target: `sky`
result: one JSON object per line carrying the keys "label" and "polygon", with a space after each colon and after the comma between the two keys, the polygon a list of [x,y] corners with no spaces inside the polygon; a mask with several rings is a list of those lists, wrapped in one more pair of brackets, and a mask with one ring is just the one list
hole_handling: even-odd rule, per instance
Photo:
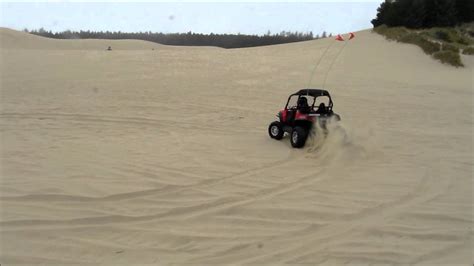
{"label": "sky", "polygon": [[280,2],[229,2],[225,1],[217,2],[142,2],[138,3],[126,2],[118,0],[113,2],[69,1],[39,2],[10,2],[0,1],[0,26],[18,30],[43,28],[51,31],[76,30],[113,31],[131,32],[146,31],[170,33],[174,32],[223,33],[262,34],[269,32],[274,33],[285,31],[313,32],[315,34],[326,32],[336,34],[371,28],[370,20],[375,17],[377,8],[383,0],[354,1]]}

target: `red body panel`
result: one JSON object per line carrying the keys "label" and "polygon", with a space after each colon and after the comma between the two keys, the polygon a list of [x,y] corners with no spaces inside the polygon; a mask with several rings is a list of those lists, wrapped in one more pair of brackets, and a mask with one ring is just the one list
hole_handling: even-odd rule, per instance
{"label": "red body panel", "polygon": [[316,119],[316,117],[315,116],[311,116],[307,114],[300,113],[298,110],[295,116],[295,120],[305,120],[314,122]]}
{"label": "red body panel", "polygon": [[287,114],[287,109],[284,109],[280,111],[281,113],[281,120],[282,122],[286,122]]}
{"label": "red body panel", "polygon": [[297,111],[295,116],[295,120],[306,120],[308,119],[308,115],[307,114],[303,114],[298,111]]}
{"label": "red body panel", "polygon": [[[299,111],[297,111],[294,118],[296,120],[305,120],[314,122],[316,119],[316,117],[315,116],[311,116],[307,114],[304,114]],[[284,109],[280,111],[281,115],[281,121],[284,122],[289,122],[287,121],[288,115],[288,109]]]}

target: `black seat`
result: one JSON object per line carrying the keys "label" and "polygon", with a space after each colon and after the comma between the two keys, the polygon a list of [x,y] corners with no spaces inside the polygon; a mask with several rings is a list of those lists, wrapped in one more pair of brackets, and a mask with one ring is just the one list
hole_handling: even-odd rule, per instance
{"label": "black seat", "polygon": [[318,107],[317,111],[315,112],[318,114],[325,114],[327,113],[327,109],[324,103],[322,101]]}

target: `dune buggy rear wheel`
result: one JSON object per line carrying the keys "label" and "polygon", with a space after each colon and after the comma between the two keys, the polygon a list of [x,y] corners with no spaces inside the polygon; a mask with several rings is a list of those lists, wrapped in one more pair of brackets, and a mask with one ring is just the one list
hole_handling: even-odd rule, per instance
{"label": "dune buggy rear wheel", "polygon": [[306,129],[302,127],[298,126],[296,126],[292,131],[290,140],[291,142],[292,147],[296,148],[300,148],[304,146],[308,135],[308,133]]}
{"label": "dune buggy rear wheel", "polygon": [[283,128],[281,123],[277,121],[273,122],[269,125],[268,132],[271,138],[278,140],[281,140],[283,137],[284,133]]}

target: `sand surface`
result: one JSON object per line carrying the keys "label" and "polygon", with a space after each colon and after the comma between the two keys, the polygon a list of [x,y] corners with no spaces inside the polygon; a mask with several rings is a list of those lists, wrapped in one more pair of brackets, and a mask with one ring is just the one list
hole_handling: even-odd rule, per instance
{"label": "sand surface", "polygon": [[[51,40],[2,28],[0,34],[1,107],[0,112],[0,172],[1,176],[0,263],[84,264],[103,263],[107,265],[149,263],[166,265],[192,263],[202,265],[237,264],[268,265],[283,264],[404,263],[473,265],[473,57],[462,57],[467,67],[458,69],[440,63],[427,56],[416,46],[391,42],[369,31],[358,32],[334,64],[326,84],[335,101],[334,110],[342,116],[342,124],[333,129],[326,140],[312,139],[303,150],[292,149],[287,137],[280,141],[269,139],[266,128],[284,105],[289,94],[307,86],[312,67],[332,40],[328,39],[265,47],[229,50],[209,47],[174,47],[139,41],[75,40]],[[335,43],[320,64],[311,87],[320,87],[325,72],[343,44]],[[114,51],[104,51],[110,45]]]}

